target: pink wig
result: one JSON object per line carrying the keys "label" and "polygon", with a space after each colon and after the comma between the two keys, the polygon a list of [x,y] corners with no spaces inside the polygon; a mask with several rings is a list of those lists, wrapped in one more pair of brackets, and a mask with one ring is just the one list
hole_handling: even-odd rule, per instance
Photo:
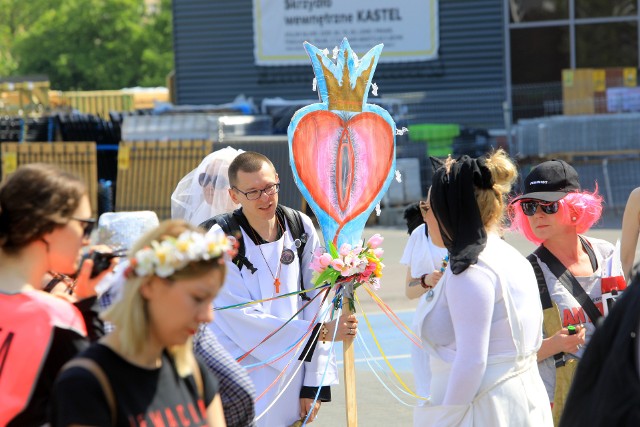
{"label": "pink wig", "polygon": [[[603,199],[598,193],[597,184],[593,193],[585,191],[568,193],[565,197],[558,201],[559,205],[559,210],[555,215],[561,215],[561,223],[568,225],[575,225],[578,234],[582,234],[589,230],[601,217],[603,206]],[[528,218],[523,212],[520,204],[523,200],[519,200],[509,206],[508,215],[511,223],[510,230],[520,232],[530,241],[538,245],[544,242],[535,235],[530,226]],[[575,217],[575,222],[571,219]]]}

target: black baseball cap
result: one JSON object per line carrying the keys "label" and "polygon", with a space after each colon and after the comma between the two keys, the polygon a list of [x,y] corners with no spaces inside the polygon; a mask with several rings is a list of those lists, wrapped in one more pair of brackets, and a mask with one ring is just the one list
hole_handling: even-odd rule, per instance
{"label": "black baseball cap", "polygon": [[524,194],[513,199],[512,202],[524,199],[535,199],[550,202],[555,202],[565,197],[568,193],[580,190],[577,171],[570,165],[566,161],[554,159],[542,163],[533,168],[525,179],[524,188]]}

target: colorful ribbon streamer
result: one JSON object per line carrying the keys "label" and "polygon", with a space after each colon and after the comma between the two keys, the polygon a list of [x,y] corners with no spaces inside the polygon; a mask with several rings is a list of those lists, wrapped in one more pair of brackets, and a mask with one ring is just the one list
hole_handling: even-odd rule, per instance
{"label": "colorful ribbon streamer", "polygon": [[[362,310],[362,315],[366,323],[372,338],[385,362],[390,369],[396,379],[410,395],[418,399],[423,400],[427,400],[429,399],[418,395],[409,388],[405,383],[391,364],[388,358],[384,352],[380,343],[374,332],[370,322],[365,312]],[[358,297],[354,293],[354,298],[360,309],[362,309]]]}

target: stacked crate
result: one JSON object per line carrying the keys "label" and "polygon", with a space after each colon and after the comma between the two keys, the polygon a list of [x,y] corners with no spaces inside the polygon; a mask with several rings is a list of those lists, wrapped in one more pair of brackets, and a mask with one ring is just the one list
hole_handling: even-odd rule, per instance
{"label": "stacked crate", "polygon": [[574,69],[566,69],[562,71],[563,95],[563,111],[564,115],[601,114],[622,111],[622,107],[612,110],[611,105],[618,105],[612,102],[613,96],[621,97],[631,95],[637,90],[637,68],[618,68],[597,69],[590,68]]}

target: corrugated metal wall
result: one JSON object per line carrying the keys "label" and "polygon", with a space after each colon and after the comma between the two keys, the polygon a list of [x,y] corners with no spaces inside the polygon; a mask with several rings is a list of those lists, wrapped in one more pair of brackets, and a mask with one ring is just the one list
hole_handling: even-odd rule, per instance
{"label": "corrugated metal wall", "polygon": [[[397,96],[411,101],[409,122],[453,123],[492,128],[503,128],[502,103],[505,99],[503,43],[502,2],[497,0],[439,0],[440,49],[439,59],[434,61],[393,64],[379,64],[374,77],[381,96]],[[177,102],[181,104],[217,104],[231,102],[239,93],[253,98],[258,106],[261,98],[278,96],[288,99],[314,99],[318,96],[312,91],[312,66],[272,67],[259,67],[254,65],[253,48],[252,0],[174,0],[174,38]],[[370,97],[370,102],[375,103],[375,97]],[[415,92],[425,92],[416,96]]]}

